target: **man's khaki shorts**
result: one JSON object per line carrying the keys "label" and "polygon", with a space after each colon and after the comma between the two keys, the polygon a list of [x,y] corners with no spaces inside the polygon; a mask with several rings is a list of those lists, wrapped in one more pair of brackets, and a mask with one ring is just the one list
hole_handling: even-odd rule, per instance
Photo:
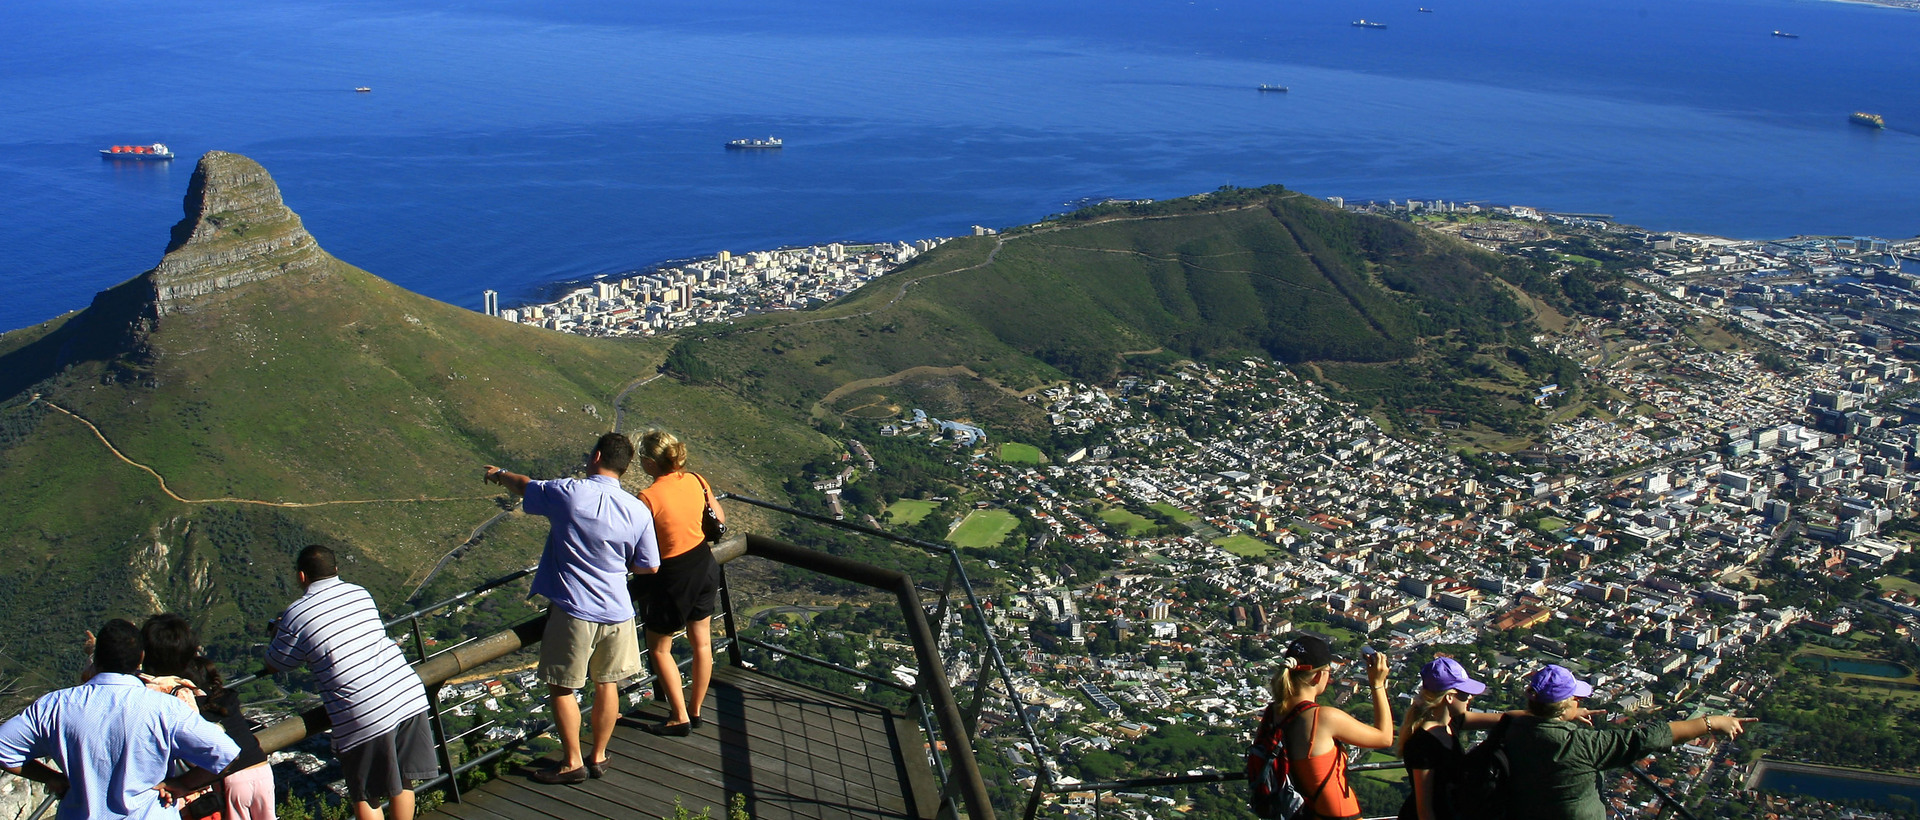
{"label": "man's khaki shorts", "polygon": [[578,690],[585,687],[590,679],[593,683],[616,683],[635,676],[641,669],[641,658],[635,626],[632,618],[617,624],[603,624],[576,619],[556,610],[550,610],[550,616],[543,634],[540,656],[539,678],[548,685]]}

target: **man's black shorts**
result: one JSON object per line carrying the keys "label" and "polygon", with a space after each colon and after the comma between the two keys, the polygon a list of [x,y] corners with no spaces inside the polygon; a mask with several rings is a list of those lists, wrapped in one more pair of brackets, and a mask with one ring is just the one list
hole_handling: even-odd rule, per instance
{"label": "man's black shorts", "polygon": [[350,801],[376,804],[383,799],[390,799],[408,788],[410,782],[432,779],[440,773],[434,747],[427,712],[402,721],[395,729],[338,754],[343,766]]}

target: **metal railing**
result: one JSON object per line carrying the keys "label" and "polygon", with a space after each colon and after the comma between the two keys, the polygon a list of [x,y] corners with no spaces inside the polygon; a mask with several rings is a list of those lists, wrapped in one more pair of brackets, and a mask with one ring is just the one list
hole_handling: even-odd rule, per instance
{"label": "metal railing", "polygon": [[[1142,789],[1178,787],[1246,781],[1247,775],[1243,772],[1212,772],[1199,774],[1147,777],[1062,785],[1054,787],[1050,794],[1093,793],[1094,814],[1097,819],[1101,813],[1101,792],[1117,793]],[[1345,770],[1349,773],[1398,769],[1404,764],[1399,761],[1348,764]],[[1363,820],[1390,820],[1386,817],[1376,818],[1363,818]]]}
{"label": "metal railing", "polygon": [[[738,637],[730,600],[723,594],[722,604],[728,636],[736,638],[734,646],[758,648],[831,669],[912,695],[910,702],[927,738],[931,765],[942,785],[941,810],[944,816],[957,817],[954,795],[975,795],[966,800],[968,814],[976,820],[991,820],[994,816],[973,752],[981,715],[992,695],[991,682],[999,679],[1023,734],[1034,753],[1038,776],[1023,817],[1033,819],[1043,796],[1038,786],[1053,783],[1053,773],[1044,758],[1039,734],[1026,710],[1018,702],[1014,684],[999,643],[957,549],[951,546],[909,537],[730,492],[719,497],[799,519],[917,549],[928,556],[944,559],[946,570],[931,612],[918,607],[917,590],[913,597],[915,607],[908,610],[904,594],[901,602],[910,632],[926,628],[931,645],[926,651],[915,641],[922,668],[912,687],[756,640]],[[938,648],[950,631],[944,627],[952,611],[966,624],[977,627],[984,646],[976,648],[977,665],[970,699],[954,720],[937,701],[940,691],[948,688],[948,678]],[[953,599],[957,592],[962,597],[958,609]],[[942,626],[936,633],[928,623]],[[738,651],[731,655],[739,663]]]}
{"label": "metal railing", "polygon": [[1661,802],[1662,806],[1661,813],[1671,810],[1676,816],[1685,820],[1696,820],[1695,816],[1684,804],[1681,800],[1673,796],[1657,783],[1649,772],[1639,766],[1631,765],[1627,768],[1635,778],[1655,793]]}
{"label": "metal railing", "polygon": [[[1033,820],[1048,795],[1093,791],[1097,815],[1100,792],[1176,787],[1243,781],[1241,772],[1147,777],[1091,783],[1060,784],[1046,758],[1040,734],[1020,699],[1000,645],[958,551],[951,546],[913,538],[737,494],[721,493],[717,497],[908,547],[946,561],[945,575],[931,610],[924,605],[914,580],[901,571],[874,566],[753,534],[730,536],[713,547],[720,566],[719,604],[725,636],[713,639],[714,651],[726,653],[731,664],[745,667],[748,648],[818,666],[908,696],[910,710],[925,737],[928,762],[940,785],[939,816],[957,820],[963,810],[971,820],[993,820],[995,814],[973,750],[980,721],[998,679],[1019,730],[1033,754],[1035,781],[1021,816]],[[894,594],[919,666],[913,683],[903,683],[739,634],[726,564],[747,554]],[[539,642],[548,616],[544,611],[502,630],[428,653],[421,620],[534,573],[530,566],[383,622],[388,631],[404,627],[402,638],[412,644],[413,667],[427,689],[430,721],[441,774],[414,787],[415,794],[441,789],[450,802],[461,802],[460,777],[525,747],[529,741],[554,731],[553,723],[466,760],[458,759],[453,745],[496,724],[489,720],[449,737],[444,720],[449,707],[440,700],[440,689],[450,679]],[[976,664],[970,700],[963,707],[952,690],[941,652],[950,611],[964,624],[976,627],[984,646],[973,648]],[[331,726],[323,705],[256,729],[255,736],[267,753],[283,750]],[[1694,820],[1694,814],[1637,766],[1630,771],[1681,819]],[[651,684],[657,678],[650,671],[623,684],[621,696]],[[1357,772],[1399,767],[1396,762],[1353,764],[1347,770]],[[57,800],[50,794],[26,820],[39,820]],[[264,672],[236,678],[227,685],[233,689],[259,679]],[[593,707],[582,706],[582,724],[589,719]]]}
{"label": "metal railing", "polygon": [[[1090,784],[1082,783],[1060,785],[1045,758],[1041,740],[1025,708],[1019,702],[998,639],[987,622],[959,551],[952,546],[893,534],[886,531],[737,494],[724,493],[717,496],[792,517],[918,549],[931,556],[944,557],[949,565],[931,621],[943,625],[955,587],[964,594],[965,607],[960,611],[980,617],[977,626],[984,637],[985,649],[974,683],[974,697],[966,712],[965,739],[971,744],[976,738],[979,717],[994,678],[1000,680],[1033,755],[1036,774],[1022,820],[1034,820],[1046,796],[1077,792],[1162,788],[1245,781],[1244,772],[1145,777]],[[750,647],[772,652],[845,674],[868,683],[911,693],[913,688],[820,658],[808,656],[736,634],[730,599],[722,601],[727,633],[738,647]],[[1659,785],[1645,770],[1630,766],[1633,776],[1654,792],[1664,809],[1685,820],[1697,820],[1681,800]],[[1391,762],[1350,764],[1348,771],[1358,772],[1399,768],[1403,763]],[[931,741],[935,727],[923,714],[921,722]],[[943,784],[949,784],[950,777],[943,768],[939,772]]]}
{"label": "metal railing", "polygon": [[[411,665],[425,686],[439,774],[414,786],[415,794],[440,790],[450,802],[461,802],[460,777],[521,749],[532,739],[555,731],[551,721],[542,728],[464,761],[458,758],[454,744],[497,725],[497,720],[483,721],[455,735],[448,734],[445,717],[448,711],[487,697],[485,693],[460,704],[445,705],[439,696],[443,685],[451,678],[539,642],[548,615],[544,612],[491,635],[466,640],[429,654],[421,620],[533,574],[537,567],[528,567],[382,622],[390,637],[396,628],[404,628],[397,641],[411,644]],[[255,736],[266,753],[281,751],[331,727],[323,705],[255,729]],[[649,671],[622,684],[621,696],[652,684],[657,677]],[[270,675],[265,669],[228,681],[227,688],[237,688]],[[40,820],[59,798],[49,794],[25,820]],[[588,720],[597,702],[581,708],[582,720]],[[714,642],[716,651],[729,648],[723,638]],[[691,658],[677,662],[684,668]]]}

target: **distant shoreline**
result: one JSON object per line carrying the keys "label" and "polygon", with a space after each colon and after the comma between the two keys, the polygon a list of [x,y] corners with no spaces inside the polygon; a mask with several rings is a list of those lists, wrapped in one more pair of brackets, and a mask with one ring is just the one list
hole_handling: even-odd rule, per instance
{"label": "distant shoreline", "polygon": [[1920,11],[1920,0],[1825,0],[1831,2],[1853,5],[1861,5],[1909,11]]}

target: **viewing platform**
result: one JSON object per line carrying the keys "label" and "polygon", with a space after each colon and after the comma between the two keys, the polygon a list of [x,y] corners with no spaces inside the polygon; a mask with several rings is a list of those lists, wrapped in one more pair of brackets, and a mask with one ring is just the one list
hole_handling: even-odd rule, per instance
{"label": "viewing platform", "polygon": [[[945,575],[938,587],[923,586],[906,573],[755,534],[731,535],[713,547],[722,570],[714,639],[716,663],[702,728],[685,737],[660,737],[643,729],[666,715],[662,702],[622,708],[604,777],[570,785],[537,784],[528,768],[546,765],[532,749],[528,741],[551,735],[552,725],[502,745],[475,746],[470,740],[499,723],[491,718],[454,732],[448,719],[488,694],[456,702],[448,683],[538,644],[548,616],[543,612],[495,632],[430,652],[421,621],[530,576],[533,568],[524,569],[384,622],[426,687],[439,776],[415,785],[415,793],[437,792],[441,801],[421,817],[463,820],[587,820],[675,817],[676,805],[692,815],[727,820],[736,795],[753,820],[994,820],[998,817],[1038,820],[1044,807],[1067,796],[1100,817],[1102,798],[1175,789],[1243,789],[1238,759],[1221,761],[1218,769],[1098,782],[1062,777],[1043,756],[1001,761],[1004,772],[1032,766],[1017,795],[996,807],[975,751],[985,727],[998,743],[1048,748],[1026,705],[1011,698],[1015,680],[957,549],[746,497],[722,493],[721,498],[861,537],[882,540],[933,559],[921,568]],[[898,666],[886,677],[741,634],[726,568],[740,558],[752,558],[839,580],[878,593],[869,607],[898,609],[897,646],[911,651],[911,666]],[[272,753],[299,745],[330,728],[324,708],[316,707],[254,729],[263,749]],[[781,662],[793,662],[859,682],[841,695],[766,671]],[[1661,814],[1694,820],[1685,806],[1636,766],[1631,772],[1659,799]],[[655,680],[646,673],[624,685],[622,704]],[[1400,768],[1396,760],[1349,765],[1352,772]],[[24,820],[47,817],[55,801],[47,797]],[[253,680],[244,675],[229,682],[235,688]],[[583,722],[594,703],[582,702]]]}
{"label": "viewing platform", "polygon": [[723,818],[733,794],[744,795],[747,812],[757,820],[833,820],[867,818],[930,820],[935,817],[940,791],[925,752],[923,734],[905,714],[743,669],[721,666],[716,671],[706,710],[707,724],[687,738],[661,737],[642,731],[632,719],[659,720],[666,714],[657,703],[629,716],[615,731],[606,777],[573,786],[539,785],[517,771],[462,795],[462,802],[442,804],[435,816],[475,820],[520,820],[673,816],[675,796],[693,814],[712,806],[714,818]]}

